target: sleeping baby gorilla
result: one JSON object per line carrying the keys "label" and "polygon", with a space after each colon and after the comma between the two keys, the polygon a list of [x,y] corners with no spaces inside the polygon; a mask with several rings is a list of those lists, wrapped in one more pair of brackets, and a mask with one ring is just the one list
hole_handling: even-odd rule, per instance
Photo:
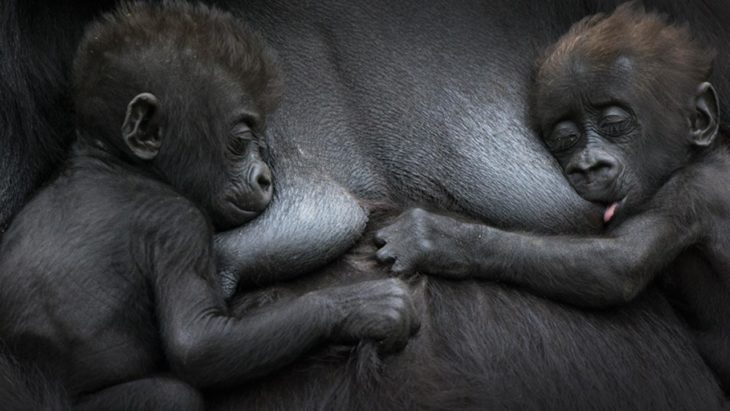
{"label": "sleeping baby gorilla", "polygon": [[18,361],[58,382],[78,409],[197,409],[203,407],[197,388],[241,383],[288,364],[308,349],[327,341],[350,343],[364,339],[379,340],[383,349],[402,347],[414,328],[411,300],[405,284],[395,279],[365,282],[315,291],[235,317],[228,312],[217,282],[211,244],[213,228],[233,227],[249,221],[266,207],[272,196],[272,176],[261,156],[265,116],[275,106],[277,84],[274,65],[259,39],[230,14],[206,7],[166,1],[163,5],[126,5],[89,28],[81,44],[74,66],[78,142],[63,174],[35,197],[17,217],[5,235],[0,253],[0,337]]}
{"label": "sleeping baby gorilla", "polygon": [[380,261],[392,264],[394,272],[418,271],[455,278],[477,278],[499,280],[524,286],[544,296],[579,305],[597,307],[621,304],[633,300],[659,273],[671,288],[671,297],[694,330],[699,350],[720,378],[725,389],[730,389],[730,172],[730,156],[725,138],[719,138],[718,99],[708,80],[714,54],[692,38],[687,28],[667,24],[661,16],[648,13],[633,5],[623,5],[612,14],[589,17],[574,25],[541,59],[537,70],[533,104],[534,123],[575,189],[583,198],[605,205],[606,234],[600,237],[552,236],[510,232],[417,210],[408,211],[375,237],[381,248],[376,255]]}

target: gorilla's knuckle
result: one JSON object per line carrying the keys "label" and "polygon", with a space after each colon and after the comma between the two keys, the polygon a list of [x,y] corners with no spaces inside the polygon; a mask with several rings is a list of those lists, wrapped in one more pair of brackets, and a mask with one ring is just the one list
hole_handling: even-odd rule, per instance
{"label": "gorilla's knuckle", "polygon": [[410,331],[411,335],[415,335],[416,334],[420,331],[421,327],[421,321],[419,317],[414,314],[411,318],[410,328],[409,332]]}
{"label": "gorilla's knuckle", "polygon": [[401,311],[405,311],[407,308],[407,304],[405,296],[390,296],[390,297],[387,304],[389,308]]}
{"label": "gorilla's knuckle", "polygon": [[407,299],[409,295],[407,290],[403,284],[399,284],[395,286],[392,288],[391,293],[392,296],[400,301]]}
{"label": "gorilla's knuckle", "polygon": [[402,274],[407,273],[410,269],[410,264],[404,261],[400,261],[398,262],[392,266],[391,271],[396,274]]}
{"label": "gorilla's knuckle", "polygon": [[623,305],[632,301],[643,291],[643,287],[640,282],[633,278],[626,278],[623,282],[620,292],[619,302]]}
{"label": "gorilla's knuckle", "polygon": [[394,278],[389,278],[385,280],[384,280],[383,284],[386,285],[391,293],[396,293],[403,289],[404,284],[401,280]]}
{"label": "gorilla's knuckle", "polygon": [[389,234],[388,230],[386,229],[381,229],[376,232],[374,236],[374,241],[375,239],[376,243],[386,244],[388,240]]}
{"label": "gorilla's knuckle", "polygon": [[416,227],[420,227],[427,221],[428,217],[428,212],[423,209],[419,208],[415,208],[408,211],[406,216],[408,223]]}
{"label": "gorilla's knuckle", "polygon": [[388,248],[383,248],[376,252],[376,260],[381,263],[385,263],[386,264],[391,263],[395,260],[395,256],[393,252]]}
{"label": "gorilla's knuckle", "polygon": [[384,320],[388,322],[392,327],[398,327],[401,322],[405,319],[406,315],[403,311],[392,307],[384,311],[383,316],[384,316]]}
{"label": "gorilla's knuckle", "polygon": [[424,254],[428,254],[433,252],[435,248],[434,244],[432,240],[427,238],[422,238],[417,241],[417,248],[419,252]]}
{"label": "gorilla's knuckle", "polygon": [[382,299],[388,296],[390,291],[390,286],[384,283],[377,283],[367,290],[370,298],[378,299]]}
{"label": "gorilla's knuckle", "polygon": [[423,218],[427,216],[428,212],[424,209],[419,207],[416,207],[409,210],[408,215],[413,218]]}

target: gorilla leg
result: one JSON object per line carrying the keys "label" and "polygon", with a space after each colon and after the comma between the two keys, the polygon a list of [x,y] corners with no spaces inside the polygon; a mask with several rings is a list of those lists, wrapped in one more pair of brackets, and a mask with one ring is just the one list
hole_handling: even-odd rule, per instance
{"label": "gorilla leg", "polygon": [[144,410],[157,411],[200,410],[204,409],[202,397],[195,388],[179,380],[167,377],[150,377],[116,385],[83,397],[81,401],[75,405],[74,410],[82,411],[107,410],[111,411],[118,410]]}

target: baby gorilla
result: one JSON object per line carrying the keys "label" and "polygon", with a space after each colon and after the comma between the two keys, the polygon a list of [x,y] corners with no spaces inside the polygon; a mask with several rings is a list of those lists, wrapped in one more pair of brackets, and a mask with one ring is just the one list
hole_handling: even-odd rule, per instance
{"label": "baby gorilla", "polygon": [[79,409],[197,409],[203,406],[196,388],[241,383],[289,364],[304,352],[325,341],[353,343],[362,339],[378,340],[384,350],[402,347],[415,327],[408,288],[396,279],[364,282],[343,287],[323,289],[253,310],[238,318],[229,313],[217,284],[212,249],[213,228],[235,227],[251,219],[266,207],[272,196],[271,172],[261,157],[265,116],[274,106],[278,89],[274,65],[260,40],[229,14],[206,7],[166,1],[163,5],[126,5],[89,28],[80,46],[74,68],[78,141],[65,172],[26,206],[4,236],[0,256],[0,336],[19,361],[58,379]]}
{"label": "baby gorilla", "polygon": [[730,190],[730,158],[726,141],[718,136],[718,98],[708,81],[714,53],[692,39],[687,29],[668,25],[661,16],[648,13],[632,5],[621,6],[612,14],[592,16],[581,21],[548,50],[538,66],[533,104],[534,122],[577,193],[588,200],[603,204],[606,233],[602,237],[552,236],[508,232],[491,227],[463,222],[421,210],[411,210],[375,236],[380,246],[377,259],[392,264],[395,271],[420,271],[452,278],[478,278],[505,281],[527,287],[540,294],[574,304],[597,307],[631,302],[660,272],[671,283],[675,300],[696,332],[697,343],[703,356],[720,378],[726,390],[730,389]]}

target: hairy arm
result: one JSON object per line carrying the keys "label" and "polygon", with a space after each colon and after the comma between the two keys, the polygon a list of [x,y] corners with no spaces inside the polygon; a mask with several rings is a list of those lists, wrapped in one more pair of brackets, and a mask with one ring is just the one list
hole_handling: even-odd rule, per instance
{"label": "hairy arm", "polygon": [[599,307],[619,304],[629,301],[642,291],[663,267],[677,257],[680,252],[697,241],[697,227],[678,228],[671,217],[656,211],[640,214],[626,221],[603,237],[559,236],[543,236],[534,234],[510,232],[483,225],[467,223],[421,210],[411,210],[402,215],[394,224],[380,231],[376,237],[382,246],[376,256],[381,262],[392,263],[394,271],[418,271],[453,278],[477,278],[503,281],[524,286],[544,296],[573,304]]}
{"label": "hairy arm", "polygon": [[401,281],[393,279],[363,282],[347,286],[321,289],[292,299],[268,305],[236,317],[229,312],[216,280],[212,252],[210,228],[200,215],[190,210],[171,213],[176,220],[156,232],[152,255],[147,255],[146,261],[154,261],[153,280],[157,313],[164,347],[171,366],[180,376],[195,385],[203,387],[238,384],[266,374],[288,364],[310,349],[326,341],[349,343],[365,339],[380,340],[385,351],[402,347],[417,327],[417,323],[408,288]]}

